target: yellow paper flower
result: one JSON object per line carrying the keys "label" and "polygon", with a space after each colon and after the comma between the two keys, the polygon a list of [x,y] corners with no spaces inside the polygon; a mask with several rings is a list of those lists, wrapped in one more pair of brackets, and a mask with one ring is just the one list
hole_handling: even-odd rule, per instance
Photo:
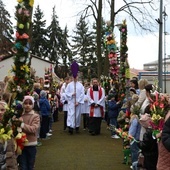
{"label": "yellow paper flower", "polygon": [[10,129],[7,134],[7,135],[11,136],[13,133],[12,129],[11,131]]}
{"label": "yellow paper flower", "polygon": [[8,141],[6,140],[11,139],[11,136],[6,134],[2,134],[4,135],[1,135],[1,139],[3,139],[4,141]]}
{"label": "yellow paper flower", "polygon": [[22,70],[26,72],[27,74],[30,70],[29,67],[26,65],[24,65],[20,67],[20,70]]}
{"label": "yellow paper flower", "polygon": [[23,70],[24,72],[24,67],[22,66],[21,65],[20,70]]}
{"label": "yellow paper flower", "polygon": [[5,131],[5,129],[3,128],[0,129],[0,134],[3,134]]}
{"label": "yellow paper flower", "polygon": [[33,7],[34,1],[35,0],[30,0],[29,3],[30,6]]}
{"label": "yellow paper flower", "polygon": [[14,65],[13,64],[12,68],[15,72],[16,70],[16,66]]}
{"label": "yellow paper flower", "polygon": [[30,70],[28,66],[26,64],[25,66],[25,71],[27,74]]}
{"label": "yellow paper flower", "polygon": [[21,139],[22,135],[22,133],[18,133],[16,137],[14,138],[18,139]]}
{"label": "yellow paper flower", "polygon": [[23,0],[17,0],[18,4],[19,3],[23,2]]}
{"label": "yellow paper flower", "polygon": [[130,69],[128,68],[125,70],[125,74],[126,78],[130,78]]}

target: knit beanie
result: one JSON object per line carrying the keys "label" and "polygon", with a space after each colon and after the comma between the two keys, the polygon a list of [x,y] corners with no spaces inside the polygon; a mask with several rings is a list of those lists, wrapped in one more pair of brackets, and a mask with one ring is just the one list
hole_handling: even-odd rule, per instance
{"label": "knit beanie", "polygon": [[134,93],[135,95],[136,93],[136,92],[135,88],[132,88],[132,87],[128,90]]}
{"label": "knit beanie", "polygon": [[42,90],[41,89],[40,96],[41,97],[46,97],[47,95],[46,91]]}
{"label": "knit beanie", "polygon": [[150,114],[145,113],[144,115],[141,115],[141,117],[139,121],[142,127],[146,128],[150,127],[150,124],[152,121]]}
{"label": "knit beanie", "polygon": [[38,100],[39,98],[39,96],[35,91],[32,96],[33,96],[34,100]]}
{"label": "knit beanie", "polygon": [[34,98],[32,96],[26,95],[28,96],[24,96],[23,103],[27,100],[30,100],[34,106]]}

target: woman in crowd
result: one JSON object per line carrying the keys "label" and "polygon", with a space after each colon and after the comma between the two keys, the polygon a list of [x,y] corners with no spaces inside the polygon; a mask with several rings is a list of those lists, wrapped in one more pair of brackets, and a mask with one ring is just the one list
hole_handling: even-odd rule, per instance
{"label": "woman in crowd", "polygon": [[166,170],[170,169],[170,111],[168,111],[165,117],[165,121],[164,126],[162,132],[157,135],[157,137],[161,137],[161,139],[159,143],[158,144],[159,153],[158,155],[157,170]]}
{"label": "woman in crowd", "polygon": [[134,79],[133,79],[131,80],[130,81],[130,85],[132,89],[133,87],[136,91],[136,95],[137,93],[139,96],[140,91],[138,85],[138,81]]}

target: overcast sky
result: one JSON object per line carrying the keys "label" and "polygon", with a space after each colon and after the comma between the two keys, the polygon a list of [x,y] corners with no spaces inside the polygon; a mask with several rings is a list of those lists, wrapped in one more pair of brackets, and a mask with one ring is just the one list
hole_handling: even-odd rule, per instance
{"label": "overcast sky", "polygon": [[[131,68],[142,69],[143,69],[143,64],[146,63],[154,61],[158,59],[158,32],[155,33],[155,35],[150,34],[144,35],[137,35],[133,29],[129,27],[130,23],[128,23],[128,19],[127,21],[128,33],[128,38],[127,42],[128,48],[128,55],[129,63]],[[56,13],[58,17],[59,23],[62,28],[62,29],[67,25],[70,32],[69,33],[75,28],[76,21],[80,20],[79,19],[76,15],[84,6],[83,7],[82,1],[70,0],[50,0],[46,1],[42,0],[35,0],[34,7],[40,6],[40,8],[43,12],[46,20],[47,20],[47,25],[49,25],[51,20],[52,10],[53,7],[56,6]],[[2,0],[6,7],[12,17],[12,21],[15,23],[16,22],[14,19],[15,7],[17,4],[17,0]],[[169,0],[164,0],[164,5],[166,5],[166,12],[169,17],[167,19],[165,23],[170,24],[170,2],[167,1]],[[170,35],[166,35],[166,52],[167,56],[170,55]],[[105,20],[109,20],[109,14],[108,16],[109,10],[106,9],[108,8],[104,8]],[[121,0],[117,0],[116,8],[122,5],[122,1]],[[116,41],[119,42],[119,34],[118,30],[115,34],[117,38]],[[168,26],[166,28],[166,32],[170,33],[170,25]],[[159,16],[159,10],[157,16],[155,19],[160,17]],[[127,19],[126,17],[122,19]],[[163,56],[164,58],[164,54],[163,52]]]}

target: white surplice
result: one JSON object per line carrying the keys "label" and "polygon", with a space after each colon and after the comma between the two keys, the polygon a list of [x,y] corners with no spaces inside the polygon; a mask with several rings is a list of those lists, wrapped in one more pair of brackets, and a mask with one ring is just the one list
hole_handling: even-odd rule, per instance
{"label": "white surplice", "polygon": [[[68,110],[67,125],[68,127],[75,128],[80,126],[81,116],[81,104],[85,103],[84,102],[84,86],[79,82],[75,82],[73,81],[69,83],[66,88],[65,91],[66,96],[68,101],[68,105],[67,110],[68,108],[67,112]],[[75,103],[78,103],[78,106],[75,107]],[[76,93],[76,94],[74,97],[73,94]]]}
{"label": "white surplice", "polygon": [[84,98],[84,102],[85,103],[81,104],[81,112],[82,114],[86,113],[87,114],[88,113],[89,115],[89,108],[88,101],[88,97],[85,93]]}
{"label": "white surplice", "polygon": [[60,97],[60,101],[63,105],[63,111],[67,111],[68,104],[64,104],[65,101],[67,101],[67,98],[65,93],[62,93]]}
{"label": "white surplice", "polygon": [[[102,92],[102,95],[100,99],[99,98],[99,91],[93,91],[93,97],[94,99],[91,98],[90,93],[90,87],[87,92],[88,100],[89,107],[92,103],[93,103],[97,104],[104,107],[103,108],[105,111],[105,92],[103,88],[101,88]],[[100,107],[96,107],[95,106],[94,111],[93,117],[102,117]],[[98,90],[100,88],[99,86]],[[88,108],[90,109],[90,107]],[[90,110],[89,111],[90,114]]]}
{"label": "white surplice", "polygon": [[63,111],[67,111],[67,108],[68,104],[64,104],[65,101],[67,101],[67,97],[65,93],[65,90],[67,86],[68,85],[64,82],[60,90],[60,101],[63,105]]}
{"label": "white surplice", "polygon": [[65,90],[67,86],[68,85],[64,82],[61,87],[60,91],[60,95],[61,95],[66,92],[65,91]]}

